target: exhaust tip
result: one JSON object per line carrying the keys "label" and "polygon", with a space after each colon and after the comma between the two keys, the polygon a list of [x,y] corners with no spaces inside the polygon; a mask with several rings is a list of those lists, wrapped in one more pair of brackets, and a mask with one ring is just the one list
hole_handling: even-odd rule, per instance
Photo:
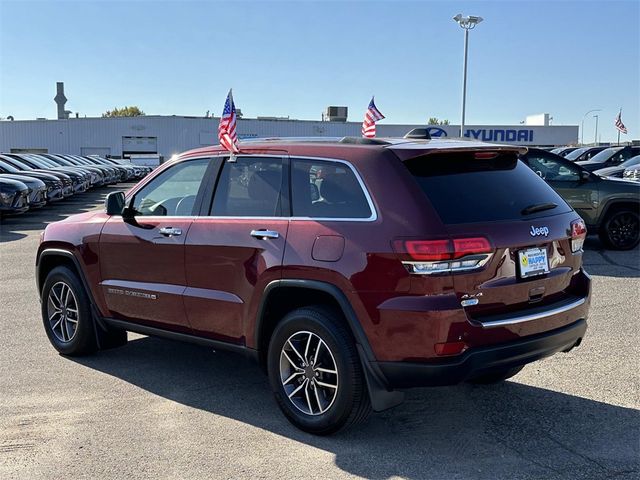
{"label": "exhaust tip", "polygon": [[579,337],[573,345],[564,350],[563,349],[563,353],[567,353],[571,351],[573,349],[581,345],[582,339],[582,337]]}

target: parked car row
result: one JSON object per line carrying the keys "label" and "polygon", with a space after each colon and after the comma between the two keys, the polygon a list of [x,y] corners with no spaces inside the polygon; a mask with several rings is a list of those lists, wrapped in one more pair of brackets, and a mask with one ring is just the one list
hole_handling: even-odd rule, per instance
{"label": "parked car row", "polygon": [[0,214],[19,214],[85,191],[89,188],[129,181],[134,181],[143,177],[151,171],[150,167],[133,165],[127,161],[96,156],[85,156],[54,154],[1,153],[0,158]]}
{"label": "parked car row", "polygon": [[640,181],[640,172],[639,161],[636,157],[640,156],[640,146],[632,145],[609,147],[605,146],[577,147],[561,147],[553,149],[550,152],[565,158],[602,177],[611,177],[622,178],[634,181]]}

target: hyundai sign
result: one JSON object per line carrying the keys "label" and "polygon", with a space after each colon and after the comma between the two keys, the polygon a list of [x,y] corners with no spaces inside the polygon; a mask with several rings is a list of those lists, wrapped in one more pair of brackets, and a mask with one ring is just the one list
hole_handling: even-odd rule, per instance
{"label": "hyundai sign", "polygon": [[[465,128],[464,137],[489,142],[493,141],[498,142],[512,142],[527,143],[533,142],[534,134],[532,129],[522,128],[517,129],[509,128],[483,128]],[[428,131],[432,138],[447,137],[448,135],[447,131],[439,127],[428,127]]]}
{"label": "hyundai sign", "polygon": [[[465,126],[464,138],[477,141],[527,145],[569,145],[578,143],[578,126],[532,126],[520,125],[516,126],[492,125],[477,126]],[[432,138],[459,138],[459,126],[451,125],[426,126],[422,125],[409,126],[393,125],[385,125],[379,122],[377,134],[381,137],[393,137],[402,136],[414,128],[426,128]]]}

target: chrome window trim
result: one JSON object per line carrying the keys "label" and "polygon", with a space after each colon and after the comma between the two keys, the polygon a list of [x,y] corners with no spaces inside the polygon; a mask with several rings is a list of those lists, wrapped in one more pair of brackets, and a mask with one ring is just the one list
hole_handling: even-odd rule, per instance
{"label": "chrome window trim", "polygon": [[[239,153],[235,158],[246,157],[288,158],[292,160],[298,159],[303,160],[315,160],[339,163],[347,166],[354,174],[370,208],[371,214],[368,218],[345,218],[323,217],[283,216],[216,216],[212,215],[192,216],[143,216],[147,219],[211,219],[215,220],[219,219],[238,220],[276,220],[299,221],[338,222],[374,222],[378,220],[377,210],[371,196],[358,171],[350,162],[342,159],[310,156],[294,156],[279,154],[245,154]],[[212,153],[200,156],[188,157],[183,159],[179,158],[175,163],[181,163],[182,160],[195,160],[205,158],[227,157],[229,154],[224,152],[220,152],[216,154]],[[133,196],[144,187],[141,187],[133,192]],[[153,179],[150,179],[145,185],[149,183]]]}
{"label": "chrome window trim", "polygon": [[372,198],[357,169],[353,166],[351,162],[341,159],[333,158],[306,156],[290,156],[290,168],[293,168],[293,161],[297,159],[302,160],[314,160],[338,163],[345,165],[351,170],[357,180],[361,190],[364,194],[370,209],[371,215],[365,218],[346,218],[324,217],[308,217],[294,216],[288,217],[292,220],[301,221],[299,220],[314,221],[337,221],[360,222],[375,222],[378,218],[377,211],[373,202]]}
{"label": "chrome window trim", "polygon": [[275,216],[215,216],[211,215],[207,216],[201,216],[198,218],[221,219],[259,219],[270,220],[283,219],[293,221],[320,221],[343,222],[374,222],[379,218],[371,196],[362,179],[359,173],[351,163],[342,159],[322,157],[290,155],[258,154],[241,154],[236,155],[236,158],[247,157],[290,158],[290,168],[292,168],[291,161],[298,159],[301,160],[313,160],[338,163],[345,165],[351,170],[358,182],[361,189],[364,194],[371,212],[371,216],[364,218],[345,218],[323,217],[285,216],[273,217]]}

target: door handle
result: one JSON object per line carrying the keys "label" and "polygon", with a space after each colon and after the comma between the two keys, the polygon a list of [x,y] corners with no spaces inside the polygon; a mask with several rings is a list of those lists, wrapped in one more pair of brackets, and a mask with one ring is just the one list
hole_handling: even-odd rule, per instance
{"label": "door handle", "polygon": [[159,231],[160,234],[169,237],[182,235],[182,229],[178,228],[170,227],[161,227]]}
{"label": "door handle", "polygon": [[250,234],[251,236],[262,240],[271,239],[275,239],[279,238],[279,233],[276,231],[269,230],[263,229],[259,229],[261,230],[252,230]]}

